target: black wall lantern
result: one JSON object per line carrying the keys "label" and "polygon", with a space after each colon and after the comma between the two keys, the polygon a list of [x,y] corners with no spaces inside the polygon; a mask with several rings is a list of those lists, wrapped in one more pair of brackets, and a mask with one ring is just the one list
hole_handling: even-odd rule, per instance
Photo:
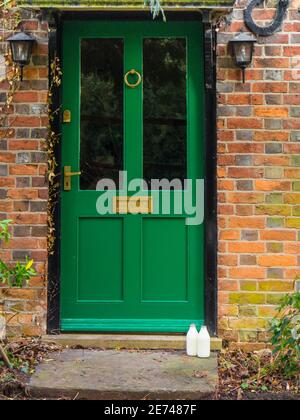
{"label": "black wall lantern", "polygon": [[255,37],[242,32],[241,31],[234,39],[230,41],[230,45],[231,45],[235,61],[236,66],[242,69],[243,75],[243,83],[245,83],[245,70],[252,62],[254,50],[254,46],[257,41]]}
{"label": "black wall lantern", "polygon": [[31,58],[32,50],[33,45],[35,41],[35,39],[26,33],[22,29],[22,31],[14,35],[7,39],[10,44],[11,51],[12,57],[13,62],[19,65],[21,71],[20,76],[21,82],[23,79],[23,69],[25,65],[29,64]]}

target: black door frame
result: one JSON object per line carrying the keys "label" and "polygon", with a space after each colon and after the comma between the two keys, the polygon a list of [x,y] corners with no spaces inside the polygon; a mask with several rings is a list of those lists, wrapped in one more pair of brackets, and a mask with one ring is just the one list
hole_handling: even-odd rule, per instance
{"label": "black door frame", "polygon": [[[202,13],[196,12],[166,12],[167,20],[198,20],[203,23],[204,32],[203,37],[199,42],[204,42],[205,66],[205,321],[212,336],[217,336],[217,299],[218,295],[217,280],[217,246],[218,242],[217,215],[217,125],[216,70],[216,31],[209,18],[210,14],[207,10]],[[152,18],[149,12],[82,12],[64,12],[53,9],[43,9],[43,19],[49,21],[49,86],[51,86],[51,76],[50,65],[56,56],[61,61],[62,33],[63,20],[89,19],[94,20],[136,20],[140,19],[151,20]],[[53,214],[56,232],[56,239],[53,254],[48,256],[48,294],[47,333],[53,335],[60,334],[60,198],[59,191],[55,199],[56,203]],[[56,112],[61,106],[61,88],[57,87],[52,93],[52,102],[50,106],[55,118],[51,122],[51,129],[56,133],[61,133],[61,113]],[[55,151],[57,164],[61,167],[61,149],[59,143]],[[60,174],[57,179],[60,185]]]}

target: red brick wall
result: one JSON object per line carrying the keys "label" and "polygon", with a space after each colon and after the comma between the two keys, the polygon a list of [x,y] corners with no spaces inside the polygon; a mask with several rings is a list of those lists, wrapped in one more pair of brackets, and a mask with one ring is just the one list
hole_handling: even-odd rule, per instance
{"label": "red brick wall", "polygon": [[[218,202],[219,222],[219,336],[239,345],[250,346],[246,342],[259,343],[255,347],[262,347],[267,339],[266,329],[282,294],[293,290],[295,276],[299,274],[300,182],[300,83],[300,15],[297,10],[300,2],[294,2],[291,6],[281,31],[271,37],[258,39],[253,65],[247,72],[247,82],[242,85],[240,71],[235,68],[228,47],[228,42],[243,26],[243,9],[245,2],[241,0],[229,16],[231,23],[220,28],[218,38],[218,180],[219,198]],[[46,154],[44,150],[47,122],[46,106],[47,88],[47,25],[26,11],[24,17],[25,27],[38,39],[31,65],[25,69],[25,79],[12,104],[10,121],[12,126],[10,136],[0,135],[0,217],[13,219],[13,239],[5,249],[1,247],[0,256],[7,261],[23,260],[26,254],[35,259],[39,274],[26,289],[6,291],[5,310],[9,319],[17,312],[10,322],[10,331],[15,334],[36,335],[45,332],[46,296],[46,224],[47,186],[45,182]],[[273,11],[269,9],[256,9],[254,16],[262,21],[273,16]],[[7,84],[2,82],[0,86],[0,102],[5,100]],[[0,53],[6,52],[7,44],[0,40]],[[0,291],[0,301],[4,293],[3,287]]]}
{"label": "red brick wall", "polygon": [[[252,68],[247,71],[247,80],[245,84],[241,84],[241,72],[234,67],[227,42],[242,28],[246,30],[243,23],[243,7],[248,2],[240,1],[230,16],[231,23],[220,28],[218,39],[218,155],[219,272],[219,330],[221,336],[233,342],[264,342],[268,338],[265,331],[282,294],[293,290],[295,277],[299,274],[300,182],[300,37],[300,25],[299,0],[292,3],[282,29],[268,38],[258,37]],[[275,14],[273,9],[257,9],[253,16],[263,24]],[[259,348],[265,344],[256,344]]]}
{"label": "red brick wall", "polygon": [[[0,308],[4,310],[9,321],[8,330],[10,334],[38,335],[45,331],[46,295],[46,282],[45,276],[47,260],[46,240],[47,234],[47,201],[48,191],[45,179],[47,157],[44,140],[46,136],[48,120],[47,115],[48,63],[48,35],[47,26],[39,21],[37,15],[24,11],[23,15],[24,19],[24,29],[30,31],[38,41],[34,48],[31,65],[25,68],[23,81],[20,90],[15,94],[8,119],[8,124],[0,128],[0,217],[13,220],[12,233],[13,237],[8,244],[1,244],[0,251],[0,257],[9,262],[24,261],[26,255],[34,259],[38,276],[32,279],[29,287],[22,290],[0,288]],[[6,54],[8,45],[4,41],[10,33],[3,26],[3,20],[0,19],[0,33],[2,37],[0,41],[0,54]],[[3,81],[0,84],[0,107],[5,103],[8,87],[7,82]]]}

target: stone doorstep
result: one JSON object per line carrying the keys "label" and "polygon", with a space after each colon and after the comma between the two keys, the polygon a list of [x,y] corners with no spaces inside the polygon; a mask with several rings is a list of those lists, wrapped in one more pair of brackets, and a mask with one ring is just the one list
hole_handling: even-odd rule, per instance
{"label": "stone doorstep", "polygon": [[[185,336],[181,335],[147,335],[106,334],[62,334],[60,335],[46,335],[42,337],[44,342],[51,342],[63,346],[67,346],[70,348],[78,347],[85,348],[104,349],[108,350],[113,349],[125,349],[148,350],[185,350]],[[222,348],[222,340],[219,338],[212,338],[211,343],[212,351],[220,351]]]}
{"label": "stone doorstep", "polygon": [[62,398],[96,400],[177,400],[204,400],[213,398],[218,383],[217,356],[214,352],[209,359],[200,359],[196,357],[188,357],[181,351],[88,350],[83,349],[79,350],[65,350],[60,353],[51,355],[51,359],[43,361],[37,368],[26,389],[28,394],[37,398]]}

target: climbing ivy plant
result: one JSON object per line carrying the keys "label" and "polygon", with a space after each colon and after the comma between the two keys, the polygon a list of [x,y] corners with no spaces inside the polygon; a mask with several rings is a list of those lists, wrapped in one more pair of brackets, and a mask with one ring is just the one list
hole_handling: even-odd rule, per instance
{"label": "climbing ivy plant", "polygon": [[[15,93],[19,90],[20,84],[19,68],[12,62],[10,54],[6,51],[2,56],[4,60],[3,67],[3,73],[0,77],[0,83],[3,82],[8,85],[5,102],[0,105],[0,140],[10,136],[12,132],[11,127],[8,121],[8,117],[10,114],[13,100]],[[11,0],[7,0],[1,4],[1,0],[0,1],[0,42],[4,42],[8,32],[14,31],[18,26],[20,22],[20,13],[15,7],[15,2]],[[7,47],[7,42],[3,45]]]}
{"label": "climbing ivy plant", "polygon": [[[19,68],[13,64],[8,50],[4,55],[5,75],[0,81],[5,83],[8,86],[5,100],[0,107],[0,139],[4,139],[11,136],[12,132],[8,117],[11,113],[11,109],[15,93],[19,90],[20,84]],[[13,266],[5,263],[0,258],[0,284],[4,284],[10,287],[22,287],[23,285],[28,283],[31,276],[35,275],[35,271],[32,267],[34,261],[27,259],[25,264],[18,262]],[[5,40],[5,35],[9,32],[14,31],[18,26],[20,22],[20,14],[17,8],[15,8],[16,2],[12,0],[6,0],[0,4],[0,42]],[[11,237],[9,226],[12,220],[2,220],[0,223],[0,245],[9,241]]]}
{"label": "climbing ivy plant", "polygon": [[52,125],[56,117],[59,115],[60,109],[53,109],[53,96],[56,90],[61,84],[61,79],[62,73],[58,57],[55,57],[50,64],[50,78],[51,82],[49,88],[47,101],[48,105],[48,116],[49,120],[48,129],[48,134],[46,140],[46,147],[48,166],[47,177],[49,189],[49,196],[47,210],[47,222],[48,226],[47,247],[49,255],[53,255],[55,246],[56,234],[55,223],[54,216],[60,187],[58,179],[58,170],[57,172],[58,164],[56,158],[56,148],[60,141],[61,135],[52,129]]}

